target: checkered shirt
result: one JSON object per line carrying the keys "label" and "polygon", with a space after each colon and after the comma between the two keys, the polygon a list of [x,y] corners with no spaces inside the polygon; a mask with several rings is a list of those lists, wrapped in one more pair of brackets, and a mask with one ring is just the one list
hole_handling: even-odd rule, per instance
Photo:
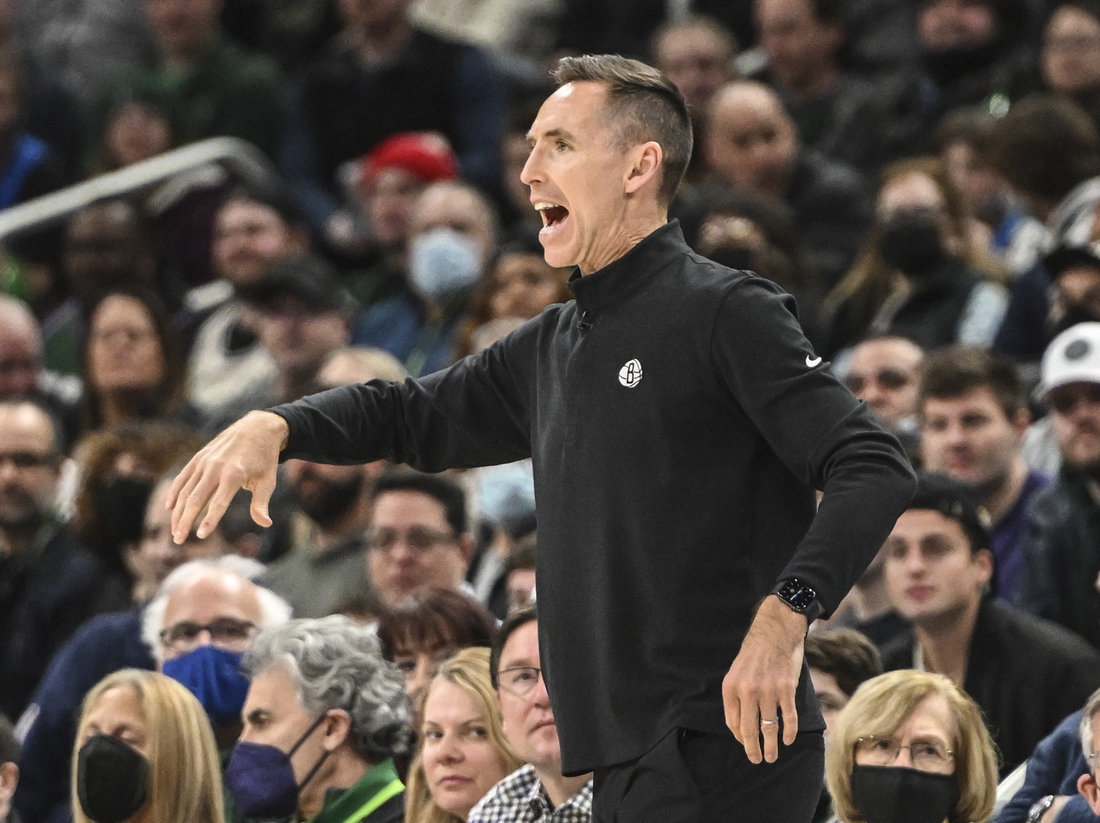
{"label": "checkered shirt", "polygon": [[562,805],[552,810],[533,767],[529,763],[504,778],[472,809],[466,823],[531,823],[536,820],[548,823],[590,823],[592,818],[592,779],[588,780],[580,790]]}

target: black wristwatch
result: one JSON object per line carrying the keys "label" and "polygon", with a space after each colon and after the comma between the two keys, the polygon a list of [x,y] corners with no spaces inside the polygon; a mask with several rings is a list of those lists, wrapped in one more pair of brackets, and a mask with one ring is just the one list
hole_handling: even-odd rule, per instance
{"label": "black wristwatch", "polygon": [[1053,804],[1055,797],[1054,795],[1048,795],[1041,798],[1030,807],[1027,818],[1027,823],[1038,823],[1046,812]]}
{"label": "black wristwatch", "polygon": [[818,601],[816,590],[797,577],[792,577],[779,582],[771,593],[775,595],[794,612],[804,615],[810,624],[819,617],[822,611],[822,607]]}

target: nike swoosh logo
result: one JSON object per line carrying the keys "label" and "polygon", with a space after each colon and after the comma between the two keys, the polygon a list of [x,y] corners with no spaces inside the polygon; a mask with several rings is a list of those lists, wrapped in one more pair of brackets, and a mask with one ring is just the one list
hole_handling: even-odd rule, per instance
{"label": "nike swoosh logo", "polygon": [[816,366],[822,362],[822,357],[811,358],[808,354],[805,361],[807,367],[812,368]]}

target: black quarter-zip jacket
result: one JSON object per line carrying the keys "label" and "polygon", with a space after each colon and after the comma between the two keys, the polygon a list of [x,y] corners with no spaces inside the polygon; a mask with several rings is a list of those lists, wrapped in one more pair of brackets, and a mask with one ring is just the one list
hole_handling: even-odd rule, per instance
{"label": "black quarter-zip jacket", "polygon": [[[815,355],[798,325],[792,298],[766,279],[720,266],[690,251],[676,223],[669,223],[602,270],[570,279],[575,301],[551,307],[497,344],[441,372],[399,383],[376,382],[336,389],[273,410],[287,419],[291,433],[284,456],[346,463],[388,458],[429,472],[533,458],[538,520],[537,584],[542,661],[561,740],[563,771],[571,775],[637,758],[674,727],[725,733],[720,687],[759,602],[780,579],[797,576],[813,587],[826,611],[834,608],[875,554],[913,494],[913,474],[903,451]],[[823,723],[804,667],[797,697],[800,730],[821,730]],[[815,488],[826,493],[815,516]]]}

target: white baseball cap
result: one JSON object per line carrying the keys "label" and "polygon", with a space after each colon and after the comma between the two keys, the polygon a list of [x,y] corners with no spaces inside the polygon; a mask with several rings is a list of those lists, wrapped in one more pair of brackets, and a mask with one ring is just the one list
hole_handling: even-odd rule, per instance
{"label": "white baseball cap", "polygon": [[1036,393],[1038,400],[1044,400],[1053,389],[1072,383],[1083,382],[1100,384],[1100,322],[1084,322],[1075,325],[1058,335],[1048,346],[1042,358],[1040,380]]}

